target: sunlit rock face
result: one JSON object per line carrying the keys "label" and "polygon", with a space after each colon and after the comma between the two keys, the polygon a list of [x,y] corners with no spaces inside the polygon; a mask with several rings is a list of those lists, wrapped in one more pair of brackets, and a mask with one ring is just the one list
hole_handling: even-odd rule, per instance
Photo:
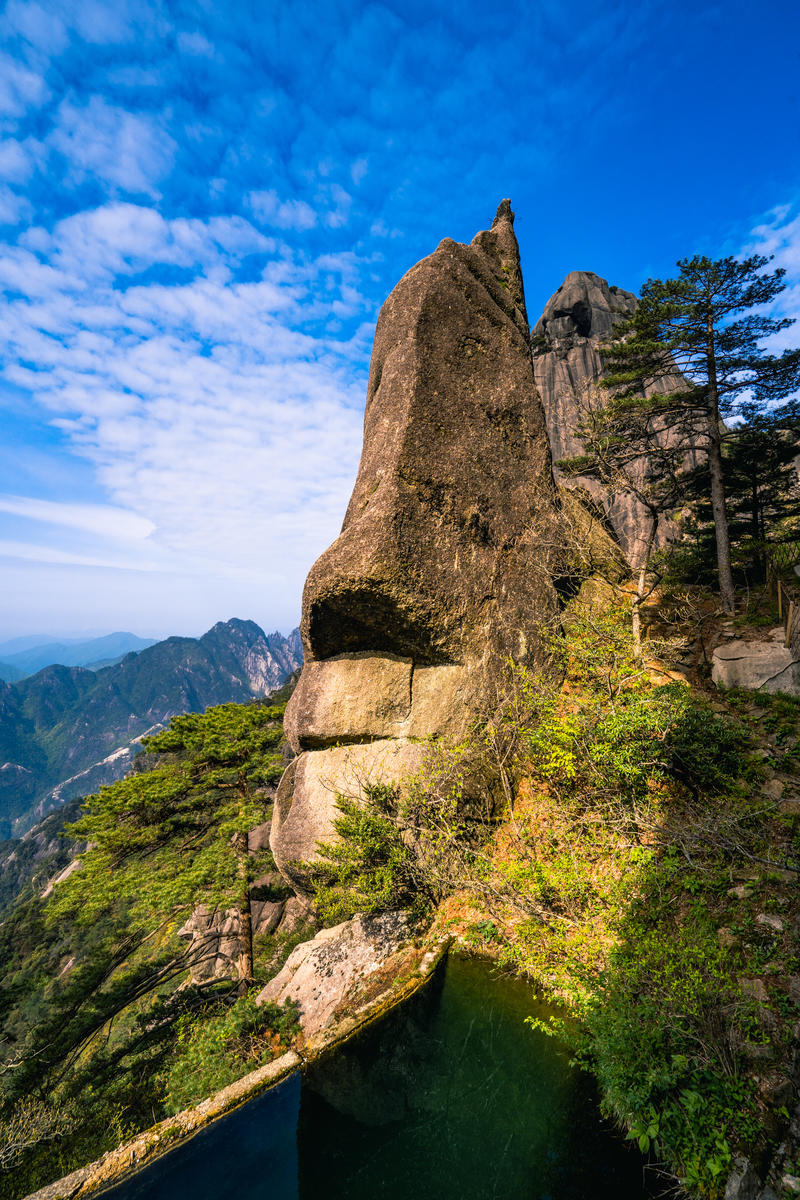
{"label": "sunlit rock face", "polygon": [[[582,454],[584,448],[574,432],[581,419],[581,401],[586,389],[600,380],[604,373],[600,347],[609,340],[615,327],[635,311],[637,300],[633,294],[611,285],[593,272],[575,271],[567,275],[561,286],[548,302],[532,333],[535,381],[543,402],[556,479],[560,477],[558,461]],[[579,475],[568,482],[570,486],[584,489],[603,512],[629,563],[637,566],[647,534],[646,511],[631,493],[609,494],[597,481]],[[676,390],[685,384],[682,377],[677,372],[655,381],[646,394]],[[670,535],[670,529],[664,521],[659,532],[659,542],[663,543]],[[633,470],[646,473],[646,460],[642,459]],[[672,441],[669,431],[665,430],[663,436],[667,445]]]}
{"label": "sunlit rock face", "polygon": [[510,205],[503,201],[490,230],[479,233],[468,246],[448,239],[403,277],[383,306],[376,329],[366,405],[362,459],[340,536],[313,566],[304,589],[302,631],[305,667],[286,713],[287,736],[298,758],[287,771],[279,789],[271,846],[280,869],[294,883],[303,883],[292,861],[314,858],[317,840],[331,836],[335,790],[354,792],[365,779],[397,779],[419,769],[426,738],[457,739],[495,704],[508,657],[527,663],[538,657],[540,628],[557,610],[550,569],[558,536],[558,512],[543,410],[535,387],[520,262]]}

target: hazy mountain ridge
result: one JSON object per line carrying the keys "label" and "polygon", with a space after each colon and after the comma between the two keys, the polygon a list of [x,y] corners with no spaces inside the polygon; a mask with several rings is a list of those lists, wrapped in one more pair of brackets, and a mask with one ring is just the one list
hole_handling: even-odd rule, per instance
{"label": "hazy mountain ridge", "polygon": [[0,645],[0,678],[8,682],[14,682],[33,674],[46,667],[55,664],[98,668],[103,665],[110,665],[118,661],[128,652],[139,652],[155,644],[156,638],[143,638],[129,632],[116,632],[98,638],[69,640],[45,639],[32,645],[26,645],[27,639],[13,639]]}
{"label": "hazy mountain ridge", "polygon": [[298,630],[285,638],[279,633],[266,634],[254,622],[236,619],[219,623],[200,638],[172,637],[124,657],[118,664],[95,671],[83,667],[52,665],[17,683],[0,683],[0,834],[19,833],[54,807],[122,776],[129,768],[137,739],[178,713],[202,711],[211,704],[247,701],[275,690],[298,667],[302,657]]}

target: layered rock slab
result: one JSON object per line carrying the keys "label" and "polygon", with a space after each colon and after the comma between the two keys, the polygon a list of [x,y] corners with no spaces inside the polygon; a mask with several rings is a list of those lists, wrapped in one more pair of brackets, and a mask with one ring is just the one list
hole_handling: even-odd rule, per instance
{"label": "layered rock slab", "polygon": [[352,798],[359,797],[370,785],[389,784],[413,776],[422,766],[426,751],[425,743],[396,739],[380,739],[368,743],[340,746],[304,753],[292,761],[282,777],[275,802],[273,830],[279,830],[279,837],[273,836],[273,854],[282,873],[296,889],[302,892],[308,884],[306,864],[317,858],[317,844],[335,839],[336,797],[340,795]]}
{"label": "layered rock slab", "polygon": [[716,685],[728,688],[737,687],[774,693],[780,692],[795,696],[800,695],[800,664],[791,650],[784,645],[784,630],[782,626],[770,631],[769,640],[755,640],[733,639],[714,650],[712,658],[712,680]]}
{"label": "layered rock slab", "polygon": [[[298,852],[331,835],[336,781],[333,769],[337,743],[360,745],[375,739],[397,742],[397,768],[407,772],[415,739],[463,737],[473,721],[495,706],[508,659],[531,663],[540,653],[540,629],[557,611],[551,569],[558,532],[558,508],[542,406],[535,386],[520,261],[510,205],[504,200],[490,230],[479,233],[468,246],[448,239],[404,276],[382,308],[377,324],[367,395],[361,463],[340,536],[311,569],[304,592],[302,625],[305,667],[286,714],[287,735],[299,759],[284,779],[270,846],[287,878]],[[322,795],[323,768],[333,783]]]}

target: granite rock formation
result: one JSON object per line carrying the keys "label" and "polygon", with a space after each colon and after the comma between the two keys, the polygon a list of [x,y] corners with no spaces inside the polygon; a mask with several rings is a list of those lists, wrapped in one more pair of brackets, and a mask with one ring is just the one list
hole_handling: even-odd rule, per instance
{"label": "granite rock formation", "polygon": [[[633,294],[611,285],[593,272],[573,271],[548,302],[532,333],[535,379],[544,407],[556,479],[560,477],[558,461],[583,453],[582,444],[573,432],[580,420],[581,393],[602,378],[604,370],[600,348],[610,337],[615,326],[635,311],[637,301]],[[630,564],[637,565],[646,535],[645,510],[631,493],[611,495],[595,480],[579,476],[570,480],[568,486],[584,489],[604,514]],[[677,372],[672,376],[665,376],[647,389],[648,393],[675,390],[684,383]],[[671,531],[663,522],[658,539],[663,543]],[[643,459],[636,469],[647,470]],[[662,435],[669,440],[669,431]]]}
{"label": "granite rock formation", "polygon": [[301,630],[305,665],[286,714],[286,733],[297,757],[279,785],[270,845],[281,872],[302,889],[303,876],[292,863],[314,858],[317,840],[331,837],[335,791],[356,792],[365,780],[396,780],[420,768],[427,738],[460,738],[477,715],[492,710],[509,656],[524,662],[536,659],[541,624],[555,613],[556,599],[551,573],[558,509],[542,406],[535,387],[519,254],[509,202],[502,202],[492,226],[467,245],[448,239],[404,276],[384,304],[377,323],[367,395],[361,465],[340,536],[311,569],[304,592]]}
{"label": "granite rock formation", "polygon": [[299,1004],[301,1024],[306,1041],[311,1042],[324,1032],[352,1002],[353,995],[368,986],[371,977],[391,981],[404,961],[403,951],[411,941],[411,928],[407,915],[398,911],[368,916],[357,916],[332,928],[323,929],[311,940],[302,943],[293,950],[282,969],[259,993],[255,1003],[271,1002],[281,1004],[291,999]]}

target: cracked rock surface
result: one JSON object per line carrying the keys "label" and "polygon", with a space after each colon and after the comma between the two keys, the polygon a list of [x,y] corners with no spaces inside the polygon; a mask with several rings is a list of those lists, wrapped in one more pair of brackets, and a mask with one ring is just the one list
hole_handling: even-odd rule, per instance
{"label": "cracked rock surface", "polygon": [[781,626],[769,632],[767,640],[751,640],[737,639],[731,640],[714,650],[712,660],[712,678],[715,684],[728,688],[738,687],[769,692],[782,692],[795,696],[800,695],[800,663],[783,643],[784,631]]}
{"label": "cracked rock surface", "polygon": [[407,915],[398,911],[369,916],[357,916],[332,928],[322,930],[313,939],[295,947],[281,971],[259,994],[256,1003],[271,1001],[280,1004],[292,999],[300,1005],[300,1021],[306,1041],[311,1041],[326,1030],[349,1002],[355,1004],[361,991],[369,985],[372,977],[382,977],[389,967],[391,975],[402,967],[403,949],[410,944],[410,928]]}

